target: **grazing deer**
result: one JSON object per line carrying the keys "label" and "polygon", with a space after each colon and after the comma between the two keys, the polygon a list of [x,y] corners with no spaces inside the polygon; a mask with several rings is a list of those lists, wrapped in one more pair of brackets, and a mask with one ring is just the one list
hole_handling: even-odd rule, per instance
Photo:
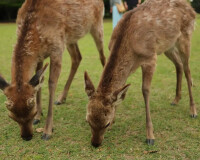
{"label": "grazing deer", "polygon": [[[43,59],[50,57],[49,95],[49,105],[47,119],[42,138],[48,140],[52,134],[53,120],[53,101],[56,87],[61,68],[62,54],[66,46],[71,57],[72,64],[70,74],[62,94],[57,103],[58,104],[62,103],[66,96],[73,78],[80,63],[81,59],[81,55],[78,46],[77,41],[90,31],[96,43],[99,52],[102,65],[105,65],[105,58],[103,50],[103,14],[104,6],[102,0],[26,0],[25,2],[19,11],[17,20],[18,28],[17,35],[18,33],[18,39],[14,50],[12,62],[12,80],[10,85],[0,76],[0,89],[2,89],[7,98],[6,105],[10,113],[9,116],[19,124],[21,128],[21,137],[26,140],[30,140],[33,134],[32,127],[32,123],[35,115],[35,119],[34,123],[38,123],[42,114],[41,103],[41,91],[40,87],[43,80],[43,75],[47,65],[43,69]],[[31,79],[35,69],[37,74]]]}
{"label": "grazing deer", "polygon": [[104,68],[97,90],[95,88],[87,73],[85,73],[85,89],[89,98],[86,119],[91,127],[92,133],[92,137],[91,141],[93,146],[98,147],[102,142],[107,127],[113,123],[115,114],[116,107],[125,97],[126,92],[130,85],[125,85],[127,79],[140,65],[142,69],[142,90],[144,98],[146,110],[146,139],[148,144],[150,145],[154,144],[154,140],[153,127],[150,114],[149,99],[151,81],[156,66],[157,56],[158,55],[164,52],[167,57],[175,64],[177,76],[176,96],[172,104],[177,104],[181,98],[181,88],[182,72],[184,71],[189,91],[190,103],[190,111],[193,118],[197,116],[196,108],[193,99],[191,87],[192,83],[189,66],[190,46],[191,35],[194,27],[195,17],[195,12],[185,0],[146,0],[144,4],[133,10],[125,14],[119,22],[112,35],[109,46],[110,52],[111,52],[107,63]]}

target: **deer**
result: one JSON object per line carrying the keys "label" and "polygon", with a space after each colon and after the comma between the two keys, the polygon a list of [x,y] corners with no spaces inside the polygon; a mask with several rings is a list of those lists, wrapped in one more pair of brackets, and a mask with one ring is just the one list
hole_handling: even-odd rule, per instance
{"label": "deer", "polygon": [[97,89],[96,90],[87,72],[84,73],[85,87],[85,91],[89,99],[87,107],[86,120],[90,126],[92,135],[91,144],[95,147],[99,147],[102,143],[106,131],[114,123],[116,108],[124,99],[130,84],[126,84],[126,80],[131,74],[135,72],[137,68],[141,67],[142,73],[142,91],[144,99],[146,111],[146,141],[148,145],[153,145],[155,141],[153,130],[153,126],[150,113],[150,107],[149,103],[150,99],[150,88],[152,79],[156,66],[157,56],[163,53],[172,61],[176,69],[177,80],[175,97],[172,103],[174,105],[178,104],[181,97],[182,74],[185,73],[185,75],[189,92],[190,104],[190,113],[192,118],[196,118],[197,114],[196,108],[192,94],[192,82],[189,64],[191,36],[194,29],[195,17],[195,12],[186,0],[146,0],[142,5],[124,14],[112,34],[109,45],[110,53],[108,60],[103,70]]}
{"label": "deer", "polygon": [[103,25],[104,5],[102,0],[26,0],[18,12],[17,21],[17,42],[14,48],[12,60],[11,75],[11,82],[10,84],[0,75],[0,88],[8,99],[5,103],[9,113],[9,117],[10,117],[19,124],[22,138],[27,141],[32,139],[33,135],[33,128],[32,124],[39,124],[42,113],[41,94],[41,86],[44,80],[44,74],[48,64],[43,67],[43,62],[46,58],[50,57],[50,69],[48,85],[49,91],[49,101],[48,112],[42,138],[44,140],[48,140],[52,137],[53,121],[53,106],[56,87],[61,70],[63,50],[64,51],[66,47],[71,57],[71,67],[68,79],[63,92],[56,102],[57,105],[63,103],[66,98],[71,83],[82,59],[78,46],[77,41],[88,33],[91,33],[98,49],[102,65],[104,66],[105,60],[103,45]]}

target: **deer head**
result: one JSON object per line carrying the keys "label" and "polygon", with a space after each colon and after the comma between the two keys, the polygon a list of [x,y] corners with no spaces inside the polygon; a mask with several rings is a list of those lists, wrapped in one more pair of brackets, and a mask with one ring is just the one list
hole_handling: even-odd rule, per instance
{"label": "deer head", "polygon": [[29,82],[24,82],[20,90],[18,89],[17,88],[16,84],[8,84],[3,77],[0,76],[0,88],[6,96],[7,97],[7,101],[5,103],[6,106],[9,111],[9,117],[11,118],[19,124],[21,131],[21,137],[25,140],[31,140],[33,135],[33,131],[32,124],[34,117],[35,116],[37,112],[36,103],[36,94],[38,90],[43,82],[44,78],[44,73],[48,65],[49,64],[46,64],[43,69],[39,70],[31,79]]}
{"label": "deer head", "polygon": [[94,86],[87,73],[85,71],[85,90],[89,98],[89,102],[87,108],[86,120],[89,124],[91,128],[92,135],[91,142],[94,147],[96,147],[100,146],[104,138],[104,134],[109,126],[113,123],[115,115],[116,106],[121,103],[124,98],[125,98],[126,92],[131,84],[129,84],[115,91],[109,95],[105,95],[96,91],[95,90]]}

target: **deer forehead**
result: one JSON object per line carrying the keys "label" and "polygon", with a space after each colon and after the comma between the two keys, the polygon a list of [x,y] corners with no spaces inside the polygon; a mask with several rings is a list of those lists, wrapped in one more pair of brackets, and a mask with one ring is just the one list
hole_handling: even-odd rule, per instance
{"label": "deer forehead", "polygon": [[24,102],[22,104],[22,101],[20,105],[20,103],[16,103],[13,107],[13,109],[11,111],[13,114],[19,118],[22,117],[22,119],[26,118],[25,119],[36,112],[37,110],[36,106],[35,108],[34,106],[36,105],[30,106],[26,103],[26,101]]}
{"label": "deer forehead", "polygon": [[34,100],[35,102],[35,96],[31,95],[26,95],[22,93],[22,94],[17,95],[19,94],[15,94],[11,95],[13,94],[7,96],[7,99],[12,102],[16,105],[18,105],[16,104],[22,105],[26,103],[27,105],[27,102],[31,100],[32,102]]}
{"label": "deer forehead", "polygon": [[89,100],[88,107],[94,107],[92,106],[96,107],[95,106],[99,108],[100,107],[107,107],[111,105],[110,100],[110,96],[94,95],[96,96],[94,96]]}
{"label": "deer forehead", "polygon": [[106,125],[108,121],[108,118],[106,116],[102,115],[88,115],[88,121],[92,127],[96,127],[94,128],[98,127],[98,128]]}
{"label": "deer forehead", "polygon": [[27,99],[34,96],[35,94],[34,88],[29,85],[25,84],[26,85],[23,85],[19,90],[16,85],[11,85],[10,87],[6,88],[6,90],[4,92],[7,97],[8,98],[12,100]]}
{"label": "deer forehead", "polygon": [[110,108],[102,107],[92,107],[90,111],[88,112],[87,113],[87,120],[96,124],[102,123],[103,125],[109,121],[109,120],[112,116],[111,114],[113,113]]}
{"label": "deer forehead", "polygon": [[10,97],[11,96],[7,96],[7,101],[4,103],[7,104],[7,102],[11,103],[12,105],[12,110],[22,111],[26,111],[28,112],[35,106],[36,102],[36,97],[24,95],[13,95]]}
{"label": "deer forehead", "polygon": [[88,106],[88,112],[93,115],[100,115],[104,114],[105,115],[109,113],[110,111],[111,113],[112,108],[109,106],[105,106],[101,103],[90,103]]}

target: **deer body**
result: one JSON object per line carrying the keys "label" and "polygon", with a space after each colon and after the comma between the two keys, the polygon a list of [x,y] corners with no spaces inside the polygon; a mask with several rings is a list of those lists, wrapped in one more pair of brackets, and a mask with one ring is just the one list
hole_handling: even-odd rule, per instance
{"label": "deer body", "polygon": [[192,83],[189,66],[190,44],[191,35],[194,27],[195,13],[189,4],[184,0],[146,0],[141,6],[125,14],[114,30],[109,44],[110,56],[103,71],[97,90],[96,90],[86,72],[85,75],[85,90],[89,97],[89,101],[88,105],[86,118],[90,125],[92,130],[92,144],[96,147],[102,143],[104,133],[109,125],[113,123],[116,105],[120,103],[124,98],[129,85],[125,85],[127,79],[138,67],[142,67],[142,88],[146,109],[146,124],[147,144],[153,144],[155,138],[153,132],[153,127],[150,114],[149,101],[150,86],[152,78],[156,65],[157,55],[164,53],[175,65],[177,73],[177,83],[176,96],[172,104],[177,104],[181,97],[181,85],[182,73],[184,71],[188,84],[190,99],[190,109],[192,117],[196,117],[197,114],[195,105],[193,100],[191,88]]}
{"label": "deer body", "polygon": [[[72,62],[71,71],[63,92],[56,104],[61,104],[66,97],[71,83],[81,60],[81,55],[77,43],[77,41],[90,31],[96,43],[100,56],[102,65],[106,64],[103,49],[103,12],[104,8],[102,0],[26,0],[18,13],[17,22],[18,27],[17,31],[18,39],[13,53],[12,66],[11,73],[12,71],[12,77],[11,84],[9,84],[0,76],[0,87],[4,92],[8,99],[6,103],[8,109],[9,109],[11,118],[18,122],[21,128],[21,135],[23,139],[28,140],[32,139],[32,122],[35,115],[35,124],[39,122],[42,113],[41,104],[41,91],[40,86],[43,81],[43,75],[47,65],[42,69],[44,59],[50,57],[49,95],[49,103],[48,114],[44,130],[43,139],[49,139],[52,133],[53,121],[53,101],[56,87],[61,68],[62,54],[66,46],[71,56]],[[37,71],[36,75],[32,77],[35,70]]]}

